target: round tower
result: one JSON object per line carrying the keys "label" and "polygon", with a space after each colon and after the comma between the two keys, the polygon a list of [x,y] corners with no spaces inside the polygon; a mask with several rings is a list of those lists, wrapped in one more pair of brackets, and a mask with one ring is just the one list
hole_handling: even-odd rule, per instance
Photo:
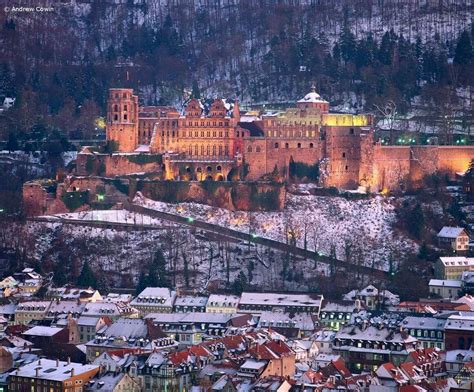
{"label": "round tower", "polygon": [[118,151],[123,152],[132,152],[137,148],[138,132],[138,97],[133,94],[133,89],[117,88],[109,89],[109,94],[107,110],[107,118],[106,131],[107,141],[115,141],[118,145]]}

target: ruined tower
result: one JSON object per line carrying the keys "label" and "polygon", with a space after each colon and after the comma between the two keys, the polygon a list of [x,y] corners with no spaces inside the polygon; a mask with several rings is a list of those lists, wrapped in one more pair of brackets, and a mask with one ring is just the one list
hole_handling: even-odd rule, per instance
{"label": "ruined tower", "polygon": [[131,152],[135,150],[137,146],[138,130],[138,97],[133,94],[133,89],[109,89],[109,95],[107,109],[107,116],[106,131],[107,141],[114,141],[118,143],[118,151],[123,152]]}

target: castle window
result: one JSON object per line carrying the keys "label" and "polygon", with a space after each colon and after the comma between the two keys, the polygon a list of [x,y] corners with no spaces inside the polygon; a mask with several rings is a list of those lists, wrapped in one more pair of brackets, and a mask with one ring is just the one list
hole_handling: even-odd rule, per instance
{"label": "castle window", "polygon": [[124,105],[124,111],[127,111],[128,110],[127,105]]}
{"label": "castle window", "polygon": [[205,151],[204,145],[202,145],[201,148],[201,155],[204,155],[204,151]]}
{"label": "castle window", "polygon": [[127,98],[127,94],[125,93],[123,93],[123,98]]}
{"label": "castle window", "polygon": [[239,137],[239,131],[237,131],[236,136],[237,137]]}
{"label": "castle window", "polygon": [[219,146],[219,156],[222,156],[223,152],[223,148],[220,144]]}
{"label": "castle window", "polygon": [[345,168],[346,172],[348,170],[348,166],[346,164]]}
{"label": "castle window", "polygon": [[274,146],[275,149],[278,149],[279,147],[279,143],[275,143]]}
{"label": "castle window", "polygon": [[248,146],[247,152],[251,153],[252,151],[252,146]]}
{"label": "castle window", "polygon": [[229,133],[227,130],[225,133],[225,137],[229,137]]}
{"label": "castle window", "polygon": [[198,147],[199,146],[195,145],[195,154],[197,157],[198,153]]}
{"label": "castle window", "polygon": [[219,132],[219,137],[222,137],[223,135],[222,131]]}
{"label": "castle window", "polygon": [[175,137],[175,131],[172,131],[172,137]]}
{"label": "castle window", "polygon": [[189,167],[190,166],[186,167],[186,172],[189,173],[191,172],[191,168]]}
{"label": "castle window", "polygon": [[212,151],[212,155],[215,156],[216,154],[216,145],[213,145]]}
{"label": "castle window", "polygon": [[202,171],[201,167],[199,167],[196,169],[198,173],[201,173]]}
{"label": "castle window", "polygon": [[259,146],[256,147],[256,151],[257,153],[261,152],[261,147]]}
{"label": "castle window", "polygon": [[309,146],[309,148],[313,148],[314,147],[313,143],[310,143]]}
{"label": "castle window", "polygon": [[115,95],[116,100],[117,99],[119,98],[119,94],[117,92]]}
{"label": "castle window", "polygon": [[190,144],[189,149],[189,155],[192,155],[192,147]]}
{"label": "castle window", "polygon": [[224,124],[221,122],[219,122],[219,126],[222,126]]}
{"label": "castle window", "polygon": [[210,131],[207,131],[207,137],[210,137]]}
{"label": "castle window", "polygon": [[344,158],[346,157],[346,153],[344,151],[342,154],[343,159]]}
{"label": "castle window", "polygon": [[206,154],[206,155],[210,155],[210,145],[207,145]]}
{"label": "castle window", "polygon": [[350,128],[350,134],[353,135],[354,135],[354,128]]}
{"label": "castle window", "polygon": [[285,143],[285,148],[288,149],[289,147],[289,143]]}
{"label": "castle window", "polygon": [[208,173],[212,172],[212,167],[211,166],[207,166],[207,172],[210,172]]}
{"label": "castle window", "polygon": [[220,172],[222,171],[222,168],[219,164],[216,168],[217,171]]}
{"label": "castle window", "polygon": [[199,132],[195,131],[195,137],[198,137],[198,133]]}
{"label": "castle window", "polygon": [[297,146],[297,148],[301,148],[301,143],[298,143]]}
{"label": "castle window", "polygon": [[118,121],[118,116],[116,113],[114,116],[114,121]]}
{"label": "castle window", "polygon": [[118,110],[118,106],[116,103],[114,106],[114,111],[117,112]]}
{"label": "castle window", "polygon": [[215,139],[216,135],[216,131],[213,131],[213,136]]}
{"label": "castle window", "polygon": [[227,145],[225,145],[224,149],[226,157],[229,153],[229,146]]}
{"label": "castle window", "polygon": [[124,114],[124,121],[127,121],[128,119],[128,115],[126,114]]}

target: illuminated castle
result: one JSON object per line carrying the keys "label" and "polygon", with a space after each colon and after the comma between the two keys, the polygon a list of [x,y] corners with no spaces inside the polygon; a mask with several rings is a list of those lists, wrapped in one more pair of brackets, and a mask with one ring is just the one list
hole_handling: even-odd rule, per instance
{"label": "illuminated castle", "polygon": [[[309,165],[319,164],[322,185],[353,189],[361,185],[376,190],[401,187],[406,183],[414,184],[427,174],[443,171],[452,176],[467,169],[470,159],[474,157],[474,148],[467,146],[383,146],[374,142],[373,116],[330,113],[329,103],[320,96],[313,87],[307,95],[296,102],[295,106],[279,112],[267,112],[261,115],[248,113],[242,115],[237,101],[231,102],[216,98],[207,109],[196,99],[190,99],[183,113],[172,107],[165,106],[139,107],[137,98],[131,89],[110,89],[109,94],[107,121],[107,140],[117,142],[119,153],[163,155],[162,168],[166,179],[183,180],[212,180],[221,181],[238,179],[255,180],[263,178],[277,168],[281,178],[288,178],[290,161],[299,162]],[[106,172],[124,176],[131,169],[127,166],[119,167],[117,159],[112,171],[106,168]],[[245,175],[235,176],[236,171]]]}

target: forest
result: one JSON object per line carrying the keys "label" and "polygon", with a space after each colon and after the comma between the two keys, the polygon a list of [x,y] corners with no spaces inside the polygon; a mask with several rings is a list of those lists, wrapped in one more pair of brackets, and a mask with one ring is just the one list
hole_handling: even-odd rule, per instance
{"label": "forest", "polygon": [[104,113],[108,87],[135,87],[143,104],[182,104],[188,96],[240,98],[241,103],[284,107],[307,92],[311,83],[315,83],[320,94],[330,101],[336,109],[354,112],[365,110],[372,111],[388,102],[395,102],[399,114],[414,111],[419,104],[441,117],[455,114],[467,122],[472,121],[473,47],[474,25],[471,20],[472,6],[460,0],[307,0],[258,1],[254,0],[151,1],[93,2],[79,0],[58,3],[49,15],[9,13],[0,13],[0,97],[16,97],[15,107],[0,115],[0,137],[6,141],[12,133],[21,143],[26,140],[43,141],[51,135],[58,141],[60,133],[71,139],[95,139],[101,124],[96,119]]}

